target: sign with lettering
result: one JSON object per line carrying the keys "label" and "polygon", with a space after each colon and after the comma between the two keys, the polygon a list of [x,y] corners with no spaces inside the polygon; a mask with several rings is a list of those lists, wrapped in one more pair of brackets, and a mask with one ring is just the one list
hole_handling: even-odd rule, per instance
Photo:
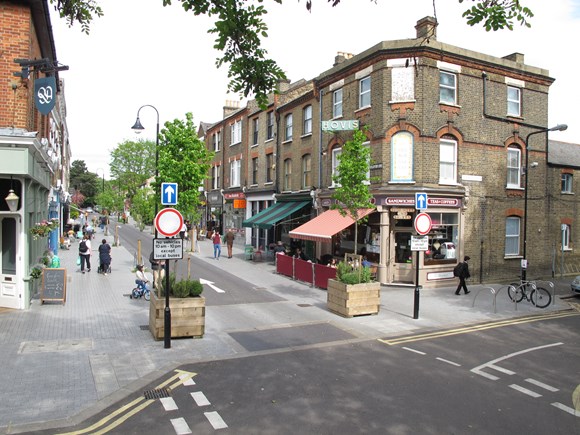
{"label": "sign with lettering", "polygon": [[183,259],[183,240],[180,238],[170,239],[163,239],[156,238],[154,241],[154,260]]}
{"label": "sign with lettering", "polygon": [[354,130],[359,128],[359,120],[332,120],[330,121],[322,121],[322,131],[337,131]]}
{"label": "sign with lettering", "polygon": [[46,268],[42,270],[42,278],[40,296],[41,305],[46,301],[60,301],[64,303],[66,302],[66,268]]}

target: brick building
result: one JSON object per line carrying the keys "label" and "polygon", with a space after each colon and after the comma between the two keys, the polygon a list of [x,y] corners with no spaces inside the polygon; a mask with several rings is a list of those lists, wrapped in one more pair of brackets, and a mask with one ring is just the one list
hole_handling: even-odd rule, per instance
{"label": "brick building", "polygon": [[[263,250],[278,239],[294,246],[301,245],[314,260],[326,254],[340,256],[354,248],[352,227],[335,229],[334,213],[328,213],[334,189],[332,176],[343,144],[351,138],[354,126],[365,127],[371,154],[369,184],[377,208],[358,232],[358,246],[363,247],[370,260],[378,265],[378,279],[383,283],[412,283],[415,277],[417,256],[410,248],[418,196],[425,199],[432,225],[428,250],[419,254],[420,282],[427,287],[450,284],[453,266],[465,255],[470,255],[472,276],[475,281],[512,280],[519,273],[524,253],[533,274],[549,274],[555,261],[555,240],[560,240],[566,223],[567,248],[561,252],[573,255],[576,202],[573,195],[573,176],[578,166],[552,162],[548,159],[548,93],[553,80],[547,70],[524,64],[524,54],[515,53],[501,58],[465,49],[437,41],[437,20],[427,16],[417,22],[415,39],[383,41],[359,54],[338,53],[333,67],[309,81],[280,84],[280,93],[272,96],[266,111],[251,103],[210,127],[205,141],[216,150],[216,162],[222,169],[221,184],[215,184],[215,173],[206,187],[208,195],[220,191],[227,200],[229,193],[246,202],[238,202],[239,208],[223,209],[223,223],[245,235],[245,242]],[[528,215],[525,220],[525,162],[529,160],[530,165],[527,195]],[[239,177],[232,185],[232,161],[239,161]],[[221,148],[211,145],[220,131],[224,142]],[[239,142],[233,143],[229,133],[239,131]],[[568,143],[564,148],[573,154],[576,146]],[[244,215],[244,222],[227,217]],[[307,231],[300,226],[308,221]]]}
{"label": "brick building", "polygon": [[[61,224],[64,207],[67,199],[70,159],[63,84],[58,75],[59,65],[57,61],[47,0],[22,0],[18,1],[0,1],[0,75],[2,82],[0,89],[0,184],[0,243],[2,247],[2,255],[0,259],[0,307],[25,309],[38,291],[39,279],[31,280],[31,272],[46,250],[58,251],[60,228],[51,232],[48,237],[33,238],[29,231],[36,223],[52,218],[58,219]],[[42,102],[49,113],[44,114],[39,110],[35,96],[43,92]],[[10,207],[5,199],[11,190],[18,198],[14,208]],[[37,91],[34,86],[49,77],[54,78],[52,87],[43,85]]]}

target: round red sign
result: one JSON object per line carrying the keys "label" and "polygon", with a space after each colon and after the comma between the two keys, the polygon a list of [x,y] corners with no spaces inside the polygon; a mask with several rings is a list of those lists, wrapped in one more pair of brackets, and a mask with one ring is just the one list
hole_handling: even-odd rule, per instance
{"label": "round red sign", "polygon": [[416,231],[419,235],[424,235],[428,234],[431,230],[432,226],[432,221],[430,217],[427,213],[419,213],[416,217],[414,221],[414,227]]}
{"label": "round red sign", "polygon": [[176,235],[180,232],[183,225],[183,218],[180,212],[173,208],[165,208],[160,211],[157,214],[154,221],[157,231],[162,235],[166,237],[172,237]]}

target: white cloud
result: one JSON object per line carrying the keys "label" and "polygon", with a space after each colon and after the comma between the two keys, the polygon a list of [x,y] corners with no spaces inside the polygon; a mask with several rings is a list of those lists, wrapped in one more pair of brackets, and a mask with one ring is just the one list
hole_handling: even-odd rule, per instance
{"label": "white cloud", "polygon": [[[95,20],[90,35],[81,34],[79,25],[68,28],[63,20],[51,14],[58,60],[71,68],[59,75],[65,79],[68,123],[73,159],[85,160],[90,171],[106,168],[108,178],[109,151],[125,139],[135,139],[131,128],[139,106],[150,104],[158,108],[161,124],[192,112],[196,124],[221,120],[224,101],[240,98],[227,92],[227,70],[215,68],[215,60],[219,53],[213,49],[214,36],[207,33],[211,22],[207,17],[196,17],[190,12],[185,12],[177,2],[164,8],[160,0],[145,2],[141,0],[99,0],[106,16]],[[332,66],[337,51],[359,53],[382,41],[415,37],[415,27],[417,20],[434,14],[432,0],[417,0],[410,2],[344,0],[334,9],[326,2],[314,2],[313,12],[308,14],[304,2],[286,0],[282,6],[269,1],[266,5],[270,11],[266,19],[270,28],[265,47],[292,81],[313,78]],[[570,128],[565,132],[552,133],[550,138],[580,143],[580,126],[575,125],[576,104],[580,99],[580,91],[574,76],[578,62],[571,49],[580,20],[579,0],[525,0],[535,14],[531,29],[516,26],[514,31],[486,32],[482,29],[468,27],[461,15],[466,6],[454,0],[438,0],[436,4],[439,24],[437,39],[442,42],[500,57],[516,52],[525,54],[525,64],[546,69],[555,80],[550,90],[549,114],[550,124],[567,123]],[[154,140],[156,115],[151,108],[141,110],[141,120],[146,129],[142,136]]]}

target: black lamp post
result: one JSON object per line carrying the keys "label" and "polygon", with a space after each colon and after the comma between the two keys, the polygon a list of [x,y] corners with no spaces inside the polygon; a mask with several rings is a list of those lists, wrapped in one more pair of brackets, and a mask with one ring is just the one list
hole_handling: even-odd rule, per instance
{"label": "black lamp post", "polygon": [[104,169],[102,168],[97,168],[97,173],[99,169],[100,170],[102,171],[102,193],[104,193],[105,188]]}
{"label": "black lamp post", "polygon": [[[165,299],[164,322],[164,348],[171,348],[171,315],[169,301],[169,261],[166,259],[165,266],[166,283],[165,288]],[[140,121],[139,114],[141,109],[145,107],[149,107],[155,110],[157,116],[156,133],[155,158],[155,182],[158,183],[159,138],[159,112],[153,105],[143,105],[138,109],[136,121],[132,128],[134,130],[138,133],[144,129]],[[155,201],[155,216],[157,216],[158,210],[158,200],[156,196]],[[158,239],[158,232],[155,226],[155,238]]]}
{"label": "black lamp post", "polygon": [[569,127],[565,124],[559,124],[551,128],[546,128],[538,131],[532,132],[528,134],[525,141],[526,145],[525,168],[524,202],[524,215],[523,238],[523,256],[521,268],[521,279],[526,281],[527,263],[527,233],[528,203],[529,159],[529,141],[530,137],[536,134],[546,133],[552,131],[564,131]]}

